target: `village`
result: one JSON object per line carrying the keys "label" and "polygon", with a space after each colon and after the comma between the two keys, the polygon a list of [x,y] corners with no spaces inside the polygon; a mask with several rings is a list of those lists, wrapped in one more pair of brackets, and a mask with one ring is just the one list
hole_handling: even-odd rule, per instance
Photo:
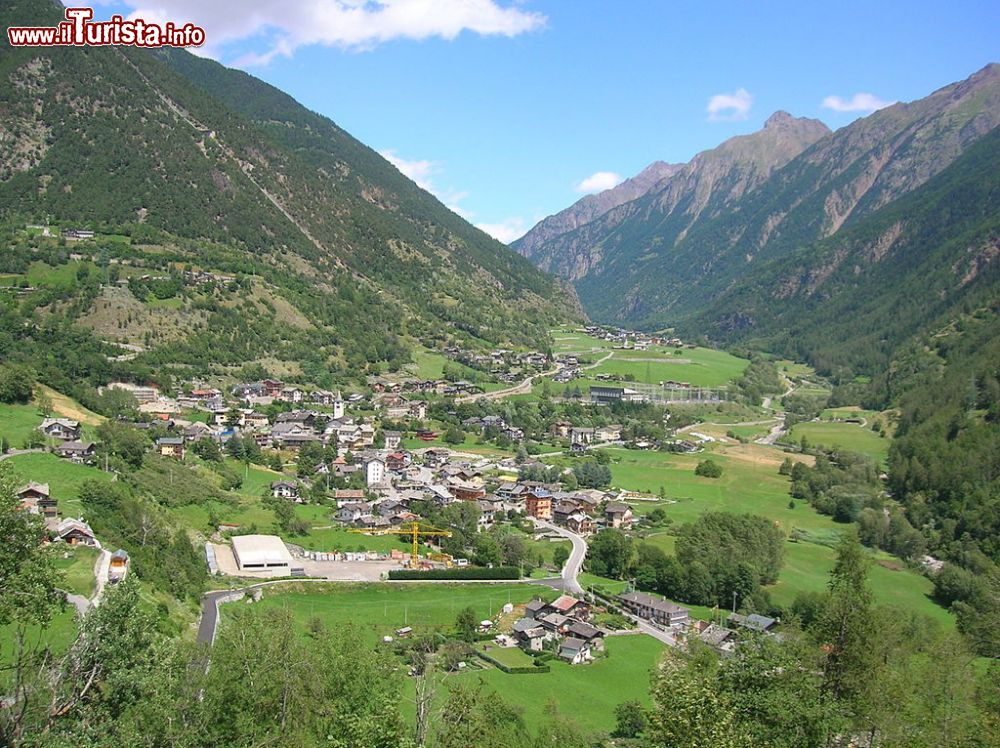
{"label": "village", "polygon": [[[221,522],[204,542],[204,559],[211,575],[249,582],[282,578],[358,582],[391,580],[396,571],[467,569],[476,558],[472,541],[443,550],[441,541],[452,536],[443,512],[457,505],[473,520],[476,533],[509,528],[536,543],[574,541],[574,556],[539,569],[541,582],[581,597],[562,596],[550,604],[537,599],[500,630],[488,625],[497,647],[518,647],[529,653],[551,651],[575,665],[590,661],[601,652],[604,635],[615,632],[594,626],[591,609],[614,610],[673,647],[694,639],[729,652],[746,622],[730,619],[731,627],[689,618],[687,609],[634,589],[603,598],[578,583],[587,538],[608,527],[628,532],[645,520],[633,511],[634,502],[657,500],[633,491],[579,486],[568,467],[560,471],[521,452],[517,457],[486,456],[443,444],[428,410],[436,401],[477,391],[471,382],[370,377],[368,390],[346,394],[268,379],[217,387],[198,381],[184,383],[170,394],[151,384],[112,383],[105,388],[133,398],[141,418],[119,424],[148,434],[149,449],[160,458],[184,464],[209,449],[224,452],[231,441],[253,446],[259,460],[280,470],[265,488],[270,499],[295,506],[321,501],[331,525],[362,537],[396,536],[410,549],[304,548],[292,538],[247,531],[237,524]],[[26,511],[42,514],[52,543],[102,547],[84,517],[63,516],[42,475],[33,477],[17,494]],[[99,443],[85,438],[81,422],[53,415],[42,420],[34,445],[72,463],[101,466]],[[587,426],[556,419],[546,427],[546,437],[570,455],[582,456],[599,447],[626,445],[621,424]],[[502,352],[472,359],[459,349],[445,352],[468,365],[529,367],[537,371],[556,365],[555,381],[576,363],[576,357]],[[462,433],[496,436],[515,446],[526,441],[525,429],[496,414],[461,418]],[[123,549],[110,554],[103,550],[95,572],[112,585],[124,576],[130,560]],[[642,401],[625,387],[591,386],[590,400],[597,409],[615,402]],[[624,332],[600,332],[612,344],[641,348],[647,339]],[[687,436],[671,441],[672,450],[694,452],[699,441]],[[632,449],[650,448],[643,439],[632,439]],[[312,465],[308,474],[293,469],[302,461]],[[761,630],[771,630],[777,623],[769,619]],[[503,577],[521,578],[523,568]]]}

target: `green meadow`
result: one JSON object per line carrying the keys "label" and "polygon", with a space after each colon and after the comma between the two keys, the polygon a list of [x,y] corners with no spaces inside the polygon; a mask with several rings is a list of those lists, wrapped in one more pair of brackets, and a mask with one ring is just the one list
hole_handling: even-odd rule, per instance
{"label": "green meadow", "polygon": [[[360,635],[373,644],[402,627],[409,626],[419,633],[452,628],[460,611],[471,606],[480,620],[495,616],[506,603],[523,604],[535,597],[554,599],[556,591],[544,586],[513,583],[509,584],[459,584],[383,583],[361,584],[329,583],[299,583],[265,588],[263,599],[256,606],[288,610],[303,630],[312,617],[318,617],[333,631],[350,622],[360,629]],[[238,606],[250,603],[240,602],[221,606],[224,622]]]}
{"label": "green meadow", "polygon": [[884,465],[888,455],[890,440],[867,427],[857,424],[838,422],[803,422],[793,426],[787,439],[798,444],[804,436],[810,445],[831,448],[840,448],[866,455],[880,465]]}

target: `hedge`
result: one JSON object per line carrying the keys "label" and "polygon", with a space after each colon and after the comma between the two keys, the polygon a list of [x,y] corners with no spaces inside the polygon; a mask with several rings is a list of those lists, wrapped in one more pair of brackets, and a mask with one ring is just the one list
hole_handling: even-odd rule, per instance
{"label": "hedge", "polygon": [[501,566],[492,568],[482,567],[459,567],[448,569],[435,569],[423,571],[403,569],[393,569],[388,572],[388,579],[393,580],[518,580],[520,576],[518,567]]}

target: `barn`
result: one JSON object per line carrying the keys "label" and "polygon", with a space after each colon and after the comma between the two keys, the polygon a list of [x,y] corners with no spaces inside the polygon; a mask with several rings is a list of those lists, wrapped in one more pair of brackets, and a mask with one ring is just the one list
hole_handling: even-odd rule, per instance
{"label": "barn", "polygon": [[246,571],[258,571],[271,570],[279,574],[289,574],[292,562],[292,556],[281,539],[272,535],[245,535],[232,537],[233,552],[239,569]]}

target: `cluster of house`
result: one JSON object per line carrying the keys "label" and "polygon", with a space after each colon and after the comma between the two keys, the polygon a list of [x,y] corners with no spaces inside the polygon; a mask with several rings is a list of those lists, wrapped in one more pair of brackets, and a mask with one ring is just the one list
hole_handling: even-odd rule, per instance
{"label": "cluster of house", "polygon": [[[583,328],[588,335],[610,342],[613,347],[625,349],[645,350],[654,345],[659,346],[681,347],[685,345],[680,338],[649,334],[623,328],[607,328],[593,325]],[[685,344],[690,348],[695,348],[695,344]]]}
{"label": "cluster of house", "polygon": [[18,488],[16,494],[21,510],[32,514],[39,515],[43,518],[46,531],[50,540],[64,542],[70,545],[96,546],[97,542],[94,533],[88,524],[81,519],[61,518],[58,509],[58,500],[51,495],[49,484],[31,481]]}
{"label": "cluster of house", "polygon": [[92,441],[81,440],[82,428],[79,421],[67,418],[46,417],[38,428],[48,439],[52,440],[52,451],[60,457],[81,463],[90,462],[94,457],[96,446]]}
{"label": "cluster of house", "polygon": [[[70,546],[79,546],[96,547],[100,545],[90,525],[81,518],[59,517],[58,502],[51,494],[49,485],[31,481],[15,490],[21,511],[42,516],[48,542],[60,542]],[[113,583],[122,579],[128,570],[129,557],[126,551],[120,549],[111,555],[108,567],[108,579]]]}
{"label": "cluster of house", "polygon": [[553,651],[561,658],[572,664],[583,664],[594,659],[595,653],[604,650],[604,632],[590,623],[592,612],[591,605],[572,596],[562,595],[548,603],[536,598],[526,605],[525,615],[514,623],[512,636],[513,642],[528,652]]}
{"label": "cluster of house", "polygon": [[691,619],[688,609],[656,596],[636,591],[628,591],[617,596],[617,602],[626,611],[637,617],[651,622],[662,628],[673,630],[681,643],[700,642],[724,654],[732,653],[737,647],[742,636],[747,633],[754,634],[779,635],[776,631],[779,620],[758,614],[745,615],[733,612],[726,619],[726,625],[702,620]]}
{"label": "cluster of house", "polygon": [[536,351],[518,352],[508,349],[494,349],[484,354],[455,346],[451,346],[442,351],[447,357],[471,368],[490,373],[499,381],[507,383],[518,381],[527,373],[544,370],[552,362],[546,354]]}
{"label": "cluster of house", "polygon": [[549,426],[549,434],[561,438],[569,438],[573,451],[581,451],[593,444],[606,444],[620,441],[622,437],[622,426],[618,424],[613,424],[595,427],[583,427],[573,426],[570,422],[557,421]]}

